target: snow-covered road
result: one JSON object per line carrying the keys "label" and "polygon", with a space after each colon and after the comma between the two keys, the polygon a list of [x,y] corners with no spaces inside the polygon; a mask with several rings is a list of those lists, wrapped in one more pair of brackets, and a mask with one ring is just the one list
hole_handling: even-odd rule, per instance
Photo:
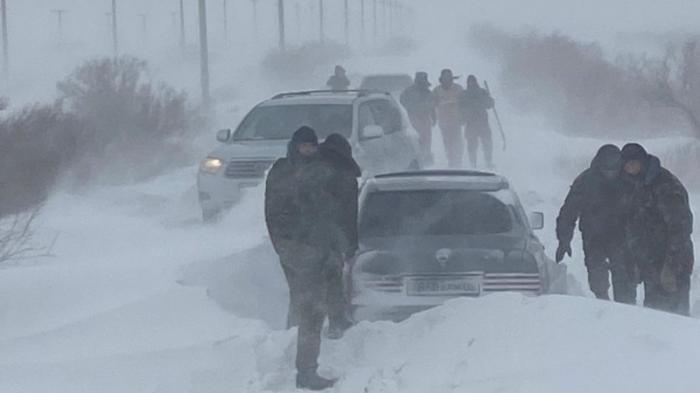
{"label": "snow-covered road", "polygon": [[[101,188],[86,194],[58,193],[47,205],[41,220],[41,234],[60,234],[53,257],[7,267],[0,271],[0,393],[277,392],[293,391],[294,332],[280,329],[286,312],[286,290],[274,256],[266,243],[262,211],[262,188],[250,190],[241,204],[216,225],[200,224],[194,186],[195,169],[186,169],[137,186]],[[516,294],[500,294],[477,299],[459,299],[400,323],[361,323],[338,342],[324,342],[321,373],[341,378],[335,392],[690,392],[698,388],[694,370],[700,358],[700,321],[581,297],[547,296],[529,299]],[[598,147],[598,140],[573,140],[542,132],[514,135],[508,156],[501,156],[499,171],[510,177],[529,209],[545,211],[549,222],[541,237],[550,251],[554,248],[553,219],[572,175]],[[585,284],[585,271],[578,248],[569,264],[571,273],[580,282]],[[660,150],[684,141],[656,142]]]}

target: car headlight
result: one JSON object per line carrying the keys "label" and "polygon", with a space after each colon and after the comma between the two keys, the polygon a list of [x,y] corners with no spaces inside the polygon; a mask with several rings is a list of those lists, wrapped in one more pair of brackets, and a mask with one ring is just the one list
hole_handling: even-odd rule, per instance
{"label": "car headlight", "polygon": [[218,158],[212,157],[208,157],[201,161],[200,167],[200,171],[207,173],[213,174],[218,172],[223,166],[223,160]]}

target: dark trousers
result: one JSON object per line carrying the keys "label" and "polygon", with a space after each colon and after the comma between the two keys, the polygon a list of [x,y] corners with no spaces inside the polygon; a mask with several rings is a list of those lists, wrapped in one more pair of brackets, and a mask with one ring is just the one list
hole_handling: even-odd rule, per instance
{"label": "dark trousers", "polygon": [[419,141],[422,157],[427,160],[432,160],[432,122],[430,114],[421,114],[409,113],[409,119],[413,127],[417,132],[419,137]]}
{"label": "dark trousers", "polygon": [[608,293],[610,286],[610,276],[612,276],[613,298],[616,302],[631,304],[636,304],[636,297],[637,279],[632,265],[624,250],[621,242],[612,241],[608,239],[584,239],[584,246],[585,262],[588,272],[589,287],[597,298],[608,299]]}
{"label": "dark trousers", "polygon": [[321,337],[322,328],[326,313],[325,303],[327,288],[324,266],[328,253],[318,248],[292,242],[286,242],[279,250],[280,261],[289,285],[290,295],[290,308],[287,321],[290,326],[298,325],[296,367],[299,372],[315,372],[318,367],[318,357],[320,353]]}
{"label": "dark trousers", "polygon": [[467,143],[467,150],[471,166],[476,168],[478,151],[480,144],[482,145],[485,162],[488,167],[493,167],[493,146],[492,133],[488,125],[484,126],[470,126],[468,123],[465,129],[465,136]]}
{"label": "dark trousers", "polygon": [[347,312],[348,308],[348,304],[345,292],[343,274],[344,261],[341,253],[331,253],[327,260],[327,267],[325,271],[325,279],[327,284],[326,295],[326,307],[330,326],[341,326],[348,322]]}
{"label": "dark trousers", "polygon": [[677,276],[677,283],[678,291],[674,293],[666,291],[661,285],[660,280],[660,268],[650,267],[644,269],[643,277],[645,294],[644,306],[650,308],[686,316],[690,316],[690,296],[691,278],[690,274],[680,273]]}

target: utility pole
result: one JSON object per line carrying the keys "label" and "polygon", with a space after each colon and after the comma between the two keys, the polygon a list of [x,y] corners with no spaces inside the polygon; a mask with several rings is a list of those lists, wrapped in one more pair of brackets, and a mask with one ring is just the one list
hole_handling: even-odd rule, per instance
{"label": "utility pole", "polygon": [[209,85],[210,81],[209,72],[208,44],[207,31],[206,4],[206,0],[199,0],[199,22],[200,44],[200,57],[201,79],[202,101],[202,105],[205,111],[209,114],[210,106],[210,89]]}
{"label": "utility pole", "polygon": [[365,0],[360,0],[360,13],[361,35],[361,43],[362,47],[364,47],[366,42],[366,35],[365,14]]}
{"label": "utility pole", "polygon": [[296,29],[297,41],[300,45],[302,41],[301,17],[301,7],[298,1],[295,4],[295,15]]}
{"label": "utility pole", "polygon": [[228,13],[227,0],[223,0],[223,13],[224,21],[223,19],[224,27],[224,41],[225,45],[228,45],[229,38],[228,25]]}
{"label": "utility pole", "polygon": [[112,32],[113,46],[113,50],[115,58],[118,56],[118,45],[117,22],[117,9],[116,0],[112,0],[112,10],[111,14],[112,20]]}
{"label": "utility pole", "polygon": [[146,14],[139,14],[139,16],[141,20],[141,28],[142,44],[146,44],[148,40],[147,18],[149,16]]}
{"label": "utility pole", "polygon": [[1,12],[2,26],[3,60],[3,71],[5,79],[9,81],[9,55],[8,38],[7,17],[7,13],[6,0],[1,0],[0,4]]}
{"label": "utility pole", "polygon": [[345,45],[349,45],[350,40],[349,35],[350,37],[349,24],[349,7],[348,0],[344,0],[344,18],[345,38]]}
{"label": "utility pole", "polygon": [[387,8],[387,0],[381,0],[382,10],[382,17],[381,22],[383,35],[385,36],[388,34],[386,34],[388,30],[387,15],[388,17]]}
{"label": "utility pole", "polygon": [[378,0],[372,0],[373,2],[373,33],[374,43],[376,46],[377,42],[378,34],[377,13],[377,4]]}
{"label": "utility pole", "polygon": [[279,28],[278,26],[279,32],[279,51],[285,51],[286,49],[285,31],[284,0],[278,0],[278,20]]}
{"label": "utility pole", "polygon": [[318,5],[319,3],[319,38],[322,44],[325,40],[325,35],[324,14],[324,5],[323,0],[319,0]]}
{"label": "utility pole", "polygon": [[185,55],[185,48],[186,44],[185,39],[185,29],[184,6],[184,0],[179,0],[179,4],[180,30],[180,38],[179,42],[181,51],[183,55],[184,58]]}
{"label": "utility pole", "polygon": [[63,41],[63,15],[68,11],[64,9],[55,9],[50,11],[57,16],[58,36],[58,41],[60,45]]}
{"label": "utility pole", "polygon": [[253,12],[254,32],[254,37],[257,42],[258,39],[259,32],[258,19],[258,7],[257,9],[258,0],[251,0],[252,2],[253,8]]}

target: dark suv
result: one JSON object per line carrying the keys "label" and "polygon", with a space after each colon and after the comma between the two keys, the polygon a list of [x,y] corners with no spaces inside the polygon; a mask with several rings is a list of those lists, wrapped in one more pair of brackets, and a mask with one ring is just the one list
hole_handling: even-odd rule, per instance
{"label": "dark suv", "polygon": [[443,303],[447,299],[459,296],[479,296],[493,292],[515,291],[533,295],[566,292],[566,267],[555,263],[545,255],[543,246],[532,230],[543,227],[542,213],[526,214],[517,196],[505,178],[489,173],[469,171],[416,171],[375,176],[364,184],[360,199],[360,250],[350,270],[348,284],[355,319],[384,319],[401,320],[414,313]]}

